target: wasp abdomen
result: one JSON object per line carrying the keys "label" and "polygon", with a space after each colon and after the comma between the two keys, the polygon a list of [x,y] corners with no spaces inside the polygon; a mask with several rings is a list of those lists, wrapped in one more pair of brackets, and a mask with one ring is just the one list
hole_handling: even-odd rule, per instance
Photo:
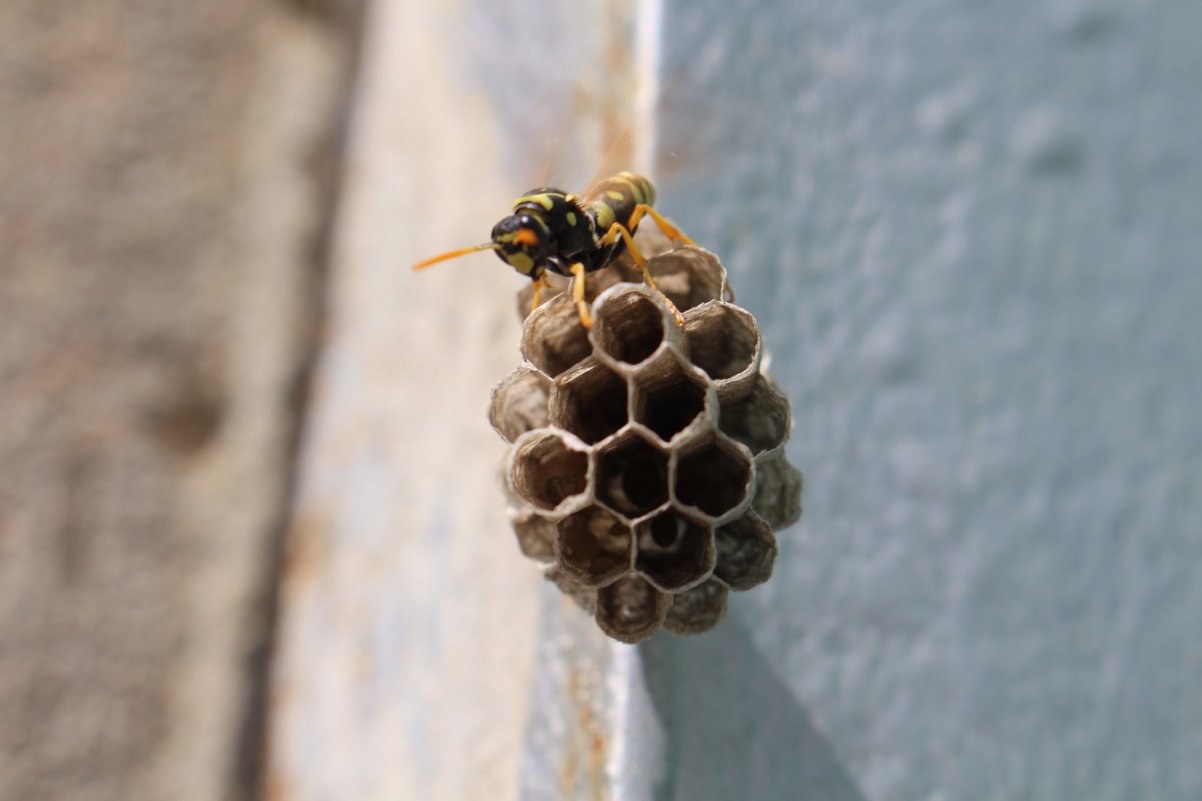
{"label": "wasp abdomen", "polygon": [[655,190],[650,181],[644,177],[631,172],[624,171],[602,181],[587,194],[585,202],[593,216],[599,237],[604,235],[615,222],[619,222],[627,226],[638,205],[653,206],[655,199]]}

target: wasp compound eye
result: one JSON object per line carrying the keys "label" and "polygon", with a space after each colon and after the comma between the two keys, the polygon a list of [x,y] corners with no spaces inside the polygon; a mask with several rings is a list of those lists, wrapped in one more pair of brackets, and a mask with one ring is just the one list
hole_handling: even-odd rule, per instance
{"label": "wasp compound eye", "polygon": [[[784,448],[790,425],[788,400],[763,370],[758,326],[751,314],[727,301],[726,273],[715,257],[699,248],[688,246],[650,256],[647,266],[663,293],[645,287],[631,262],[620,272],[587,274],[585,298],[595,323],[590,332],[579,325],[571,293],[559,294],[525,317],[521,349],[526,363],[496,388],[489,420],[511,446],[508,474],[511,522],[521,551],[542,564],[545,575],[587,612],[606,635],[623,642],[642,642],[663,628],[677,634],[700,633],[720,623],[732,593],[748,590],[769,579],[777,553],[776,533],[801,515],[801,475],[787,460]],[[672,324],[671,301],[683,312],[683,326]]]}
{"label": "wasp compound eye", "polygon": [[513,216],[509,216],[499,221],[492,230],[491,235],[492,240],[500,244],[511,242],[517,231],[521,226],[519,218]]}

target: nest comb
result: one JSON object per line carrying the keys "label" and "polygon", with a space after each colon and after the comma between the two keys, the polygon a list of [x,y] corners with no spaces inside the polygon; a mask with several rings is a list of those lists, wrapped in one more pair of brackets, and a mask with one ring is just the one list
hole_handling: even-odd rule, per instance
{"label": "nest comb", "polygon": [[[504,478],[510,501],[510,518],[522,553],[544,565],[546,576],[590,614],[609,637],[632,643],[647,639],[662,627],[682,635],[711,629],[724,615],[728,592],[749,589],[769,579],[777,551],[774,533],[801,517],[802,474],[784,458],[791,417],[787,399],[761,366],[763,351],[756,319],[731,301],[724,268],[713,254],[694,246],[665,251],[653,242],[648,266],[658,286],[683,314],[685,326],[679,327],[659,294],[647,287],[627,259],[588,276],[586,298],[591,305],[594,327],[586,331],[561,282],[525,320],[520,347],[525,362],[493,389],[489,420],[510,446]],[[519,309],[529,310],[529,289],[519,295]]]}

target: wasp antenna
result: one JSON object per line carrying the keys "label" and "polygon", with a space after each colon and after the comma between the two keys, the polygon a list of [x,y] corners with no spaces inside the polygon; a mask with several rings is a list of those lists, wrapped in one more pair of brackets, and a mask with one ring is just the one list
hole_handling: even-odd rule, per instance
{"label": "wasp antenna", "polygon": [[441,262],[476,252],[491,249],[496,250],[499,246],[495,243],[490,242],[475,246],[454,250],[431,257],[418,262],[412,265],[411,270],[421,270],[429,267]]}

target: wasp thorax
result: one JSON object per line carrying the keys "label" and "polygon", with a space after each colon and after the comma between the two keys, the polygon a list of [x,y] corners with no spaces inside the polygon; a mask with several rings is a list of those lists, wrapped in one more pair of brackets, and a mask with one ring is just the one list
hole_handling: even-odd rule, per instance
{"label": "wasp thorax", "polygon": [[520,273],[535,277],[536,267],[553,253],[553,244],[547,225],[541,220],[529,213],[509,215],[494,226],[491,237],[499,257]]}

